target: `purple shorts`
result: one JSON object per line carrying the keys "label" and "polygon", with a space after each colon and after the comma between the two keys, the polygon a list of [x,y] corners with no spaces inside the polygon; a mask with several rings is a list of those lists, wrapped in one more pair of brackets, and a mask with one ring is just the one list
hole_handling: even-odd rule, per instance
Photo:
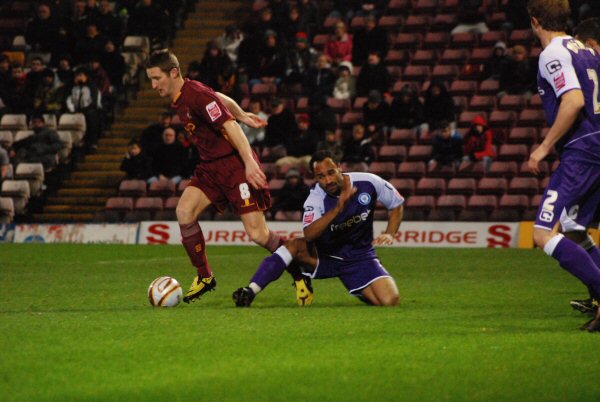
{"label": "purple shorts", "polygon": [[560,221],[564,231],[584,230],[592,224],[600,204],[600,167],[589,163],[574,161],[560,163],[558,168],[552,175],[543,197],[535,222],[535,226],[550,230]]}
{"label": "purple shorts", "polygon": [[341,281],[348,290],[350,294],[359,295],[363,289],[367,287],[377,279],[391,276],[377,258],[373,259],[349,262],[330,258],[319,258],[317,267],[312,273],[308,274],[311,278],[318,279],[323,279],[339,277]]}

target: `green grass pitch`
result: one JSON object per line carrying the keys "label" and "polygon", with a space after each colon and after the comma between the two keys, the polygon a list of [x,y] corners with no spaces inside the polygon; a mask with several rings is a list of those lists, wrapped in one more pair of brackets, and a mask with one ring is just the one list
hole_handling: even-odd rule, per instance
{"label": "green grass pitch", "polygon": [[266,253],[258,247],[209,247],[209,257],[218,278],[218,288],[198,302],[169,309],[152,308],[147,301],[147,287],[156,276],[169,275],[179,279],[185,291],[194,275],[181,246],[54,245],[0,244],[0,401],[474,401],[600,401],[600,334],[588,334],[577,329],[589,318],[571,310],[568,300],[586,296],[585,289],[540,250],[446,249],[383,249],[378,251],[383,263],[397,279],[403,302],[399,308],[369,308],[348,295],[336,279],[315,282],[315,304],[308,308],[296,307],[294,290],[287,274],[261,294],[250,309],[234,308],[230,293],[247,282]]}

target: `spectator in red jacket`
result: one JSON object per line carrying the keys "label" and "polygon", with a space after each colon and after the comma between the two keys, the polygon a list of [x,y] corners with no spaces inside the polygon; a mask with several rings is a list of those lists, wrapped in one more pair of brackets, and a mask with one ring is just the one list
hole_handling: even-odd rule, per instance
{"label": "spectator in red jacket", "polygon": [[464,155],[463,160],[478,161],[484,161],[485,170],[488,171],[492,161],[497,156],[493,144],[493,132],[489,129],[487,121],[483,116],[477,115],[472,121],[469,131],[466,134],[464,140],[463,153]]}
{"label": "spectator in red jacket", "polygon": [[324,53],[331,59],[333,64],[337,66],[341,61],[352,61],[353,41],[352,35],[347,32],[346,24],[342,21],[338,21],[335,25],[335,29],[334,33],[325,45]]}

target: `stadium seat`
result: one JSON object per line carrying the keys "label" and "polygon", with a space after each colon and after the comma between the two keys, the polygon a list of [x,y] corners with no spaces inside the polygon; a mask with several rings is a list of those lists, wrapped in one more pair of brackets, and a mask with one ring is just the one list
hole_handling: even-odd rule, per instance
{"label": "stadium seat", "polygon": [[532,196],[539,192],[539,182],[537,178],[533,177],[515,177],[510,180],[508,190],[508,194],[522,194]]}
{"label": "stadium seat", "polygon": [[477,81],[454,80],[450,86],[449,91],[452,96],[471,96],[475,95],[477,88]]}
{"label": "stadium seat", "polygon": [[421,44],[423,40],[423,34],[414,32],[410,33],[402,32],[404,33],[399,33],[396,37],[394,41],[394,48],[399,49],[411,49],[420,48]]}
{"label": "stadium seat", "polygon": [[494,46],[498,41],[506,42],[506,34],[502,31],[489,31],[482,34],[479,40],[479,46],[482,47]]}
{"label": "stadium seat", "polygon": [[517,144],[521,144],[530,145],[533,143],[537,142],[537,129],[533,127],[515,127],[510,130],[507,140],[508,143]]}
{"label": "stadium seat", "polygon": [[543,106],[540,95],[538,94],[534,94],[530,99],[528,105],[529,108],[532,109],[541,109],[544,107]]}
{"label": "stadium seat", "polygon": [[72,141],[73,146],[79,146],[83,145],[83,138],[85,137],[86,129],[86,125],[85,116],[81,113],[64,113],[59,117],[57,129],[60,130],[68,131],[71,133]]}
{"label": "stadium seat", "polygon": [[513,161],[493,161],[487,174],[488,177],[492,177],[511,178],[517,175],[518,171],[518,166],[517,162]]}
{"label": "stadium seat", "polygon": [[183,179],[177,186],[177,190],[176,195],[181,195],[187,186],[189,185],[190,181],[189,179]]}
{"label": "stadium seat", "polygon": [[283,157],[287,155],[287,152],[284,146],[279,145],[272,147],[264,147],[262,150],[260,160],[266,163],[274,162],[278,159]]}
{"label": "stadium seat", "polygon": [[[387,66],[395,66],[408,64],[407,63],[409,59],[409,54],[407,50],[401,49],[390,49],[385,56],[384,61]],[[397,72],[395,75],[399,75]]]}
{"label": "stadium seat", "polygon": [[[442,49],[446,47],[448,43],[450,38],[448,32],[433,32],[429,31],[431,32],[426,33],[423,40],[422,47],[424,49]],[[436,16],[436,20],[437,18],[440,16]]]}
{"label": "stadium seat", "polygon": [[329,97],[326,102],[329,107],[336,113],[344,113],[350,111],[351,107],[351,104],[349,99],[337,99],[333,97]]}
{"label": "stadium seat", "polygon": [[455,175],[455,169],[454,165],[450,164],[429,163],[428,166],[427,176],[429,177],[449,179]]}
{"label": "stadium seat", "polygon": [[152,214],[163,209],[164,204],[162,198],[158,197],[139,197],[135,202],[134,210],[139,210],[148,211]]}
{"label": "stadium seat", "polygon": [[171,196],[166,199],[164,203],[164,210],[175,210],[179,201],[180,197],[178,196]]}
{"label": "stadium seat", "polygon": [[455,194],[460,195],[471,195],[475,192],[476,186],[476,180],[473,178],[453,178],[448,181],[448,184],[446,190],[446,194],[451,195]]}
{"label": "stadium seat", "polygon": [[432,20],[431,16],[427,15],[411,15],[406,18],[404,28],[405,32],[419,32],[424,33],[431,25]]}
{"label": "stadium seat", "polygon": [[282,188],[285,183],[285,179],[271,179],[268,183],[270,192],[274,197],[278,195]]}
{"label": "stadium seat", "polygon": [[15,213],[15,209],[13,199],[9,197],[0,197],[0,224],[8,224],[12,222],[14,218]]}
{"label": "stadium seat", "polygon": [[410,9],[411,4],[410,0],[390,0],[388,4],[387,10],[389,14],[399,14],[404,13],[409,7]]}
{"label": "stadium seat", "polygon": [[487,62],[492,57],[493,53],[493,48],[489,47],[485,47],[487,48],[475,48],[471,53],[469,60],[470,63],[474,63],[474,64]]}
{"label": "stadium seat", "polygon": [[415,130],[409,129],[397,129],[395,128],[391,131],[388,142],[391,145],[407,145],[409,146],[417,143],[417,136]]}
{"label": "stadium seat", "polygon": [[491,213],[488,220],[494,222],[519,222],[521,219],[521,215],[518,210],[504,209],[494,209]]}
{"label": "stadium seat", "polygon": [[444,81],[448,81],[452,80],[458,76],[459,70],[458,66],[454,65],[436,65],[433,69],[431,77],[434,80]]}
{"label": "stadium seat", "polygon": [[437,9],[438,5],[438,0],[415,0],[417,1],[413,1],[413,5],[412,12],[415,14],[431,14],[433,11]]}
{"label": "stadium seat", "polygon": [[403,197],[407,197],[412,195],[415,191],[416,186],[415,184],[415,180],[411,178],[393,178],[388,182],[394,186]]}
{"label": "stadium seat", "polygon": [[356,15],[351,19],[349,27],[351,31],[356,31],[361,29],[364,28],[365,24],[365,20],[364,16],[360,15]]}
{"label": "stadium seat", "polygon": [[26,180],[29,184],[30,191],[30,195],[35,197],[41,195],[43,188],[45,177],[44,166],[40,163],[22,163],[17,164],[14,174],[14,180]]}
{"label": "stadium seat", "polygon": [[397,176],[399,178],[413,178],[418,179],[425,176],[426,172],[426,163],[421,161],[416,162],[403,162],[398,165]]}
{"label": "stadium seat", "polygon": [[440,209],[435,209],[430,212],[428,217],[427,220],[430,221],[452,221],[456,220],[456,216],[457,214],[451,209],[447,208],[444,208]]}
{"label": "stadium seat", "polygon": [[415,194],[420,195],[433,195],[437,197],[444,193],[445,189],[445,179],[440,178],[423,177],[417,181],[415,192]]}
{"label": "stadium seat", "polygon": [[495,95],[499,92],[500,88],[499,81],[494,79],[487,79],[483,81],[482,81],[479,86],[478,93],[481,95]]}
{"label": "stadium seat", "polygon": [[93,218],[93,223],[117,223],[122,221],[121,215],[119,211],[111,210],[101,210],[95,212]]}
{"label": "stadium seat", "polygon": [[457,169],[456,174],[457,177],[465,177],[480,178],[484,175],[485,171],[483,163],[484,162],[478,161],[473,162],[469,161],[462,161]]}
{"label": "stadium seat", "polygon": [[122,212],[129,211],[133,210],[134,206],[134,201],[132,197],[109,197],[106,202],[105,208],[108,210],[112,210]]}
{"label": "stadium seat", "polygon": [[17,180],[5,179],[1,185],[0,196],[4,197],[8,197],[12,198],[14,206],[15,214],[21,214],[25,213],[27,205],[31,196],[29,182],[25,180]]}
{"label": "stadium seat", "polygon": [[[465,209],[467,204],[466,200],[466,196],[462,195],[441,195],[437,201],[436,210],[444,210],[452,212],[452,218],[447,220],[455,220],[459,212]],[[433,219],[431,215],[430,215],[429,219]]]}
{"label": "stadium seat", "polygon": [[329,39],[329,35],[327,34],[316,34],[313,38],[313,42],[312,42],[314,47],[319,50],[322,50]]}
{"label": "stadium seat", "polygon": [[252,86],[251,91],[251,95],[255,97],[268,98],[275,96],[277,92],[277,88],[275,84],[265,83],[257,83]]}
{"label": "stadium seat", "polygon": [[484,210],[478,210],[476,209],[474,210],[467,209],[462,211],[458,214],[457,219],[458,221],[477,222],[487,221],[488,213]]}
{"label": "stadium seat", "polygon": [[468,57],[468,51],[465,49],[453,49],[449,48],[444,50],[440,58],[440,64],[447,64],[462,65]]}
{"label": "stadium seat", "polygon": [[23,140],[34,135],[34,131],[32,130],[27,129],[25,130],[20,130],[16,131],[14,138],[14,142],[18,142]]}
{"label": "stadium seat", "polygon": [[364,105],[367,101],[367,97],[361,97],[357,96],[354,100],[352,107],[353,110],[357,111],[362,110],[362,109]]}
{"label": "stadium seat", "polygon": [[507,191],[508,183],[508,179],[501,177],[483,177],[478,181],[477,188],[477,194],[484,195],[503,195]]}
{"label": "stadium seat", "polygon": [[451,36],[450,45],[453,48],[462,48],[471,49],[475,48],[477,41],[477,34],[470,32],[460,32],[462,33],[457,33]]}
{"label": "stadium seat", "polygon": [[403,80],[415,81],[422,82],[428,79],[430,75],[431,71],[431,67],[428,65],[416,65],[413,64],[406,66],[403,72]]}
{"label": "stadium seat", "polygon": [[379,19],[377,24],[380,28],[391,31],[391,30],[395,29],[402,24],[402,18],[401,16],[391,15],[384,15],[379,18]]}
{"label": "stadium seat", "polygon": [[406,211],[410,211],[419,210],[423,212],[425,216],[432,210],[434,209],[435,205],[435,198],[430,195],[414,195],[407,199],[406,206]]}
{"label": "stadium seat", "polygon": [[0,130],[0,144],[4,144],[8,146],[12,146],[14,140],[12,131],[8,130]]}
{"label": "stadium seat", "polygon": [[362,111],[358,112],[359,111],[350,111],[343,114],[340,123],[343,128],[350,128],[356,124],[362,124],[363,122],[363,118]]}
{"label": "stadium seat", "polygon": [[506,194],[501,196],[499,201],[498,208],[501,209],[509,209],[518,211],[520,213],[522,212],[530,206],[530,202],[529,197],[525,195],[520,195]]}
{"label": "stadium seat", "polygon": [[469,198],[467,205],[467,208],[474,210],[478,210],[478,209],[486,211],[488,214],[492,211],[497,208],[497,200],[496,196],[492,195],[474,195]]}
{"label": "stadium seat", "polygon": [[145,180],[130,179],[126,179],[121,181],[119,185],[118,191],[118,195],[122,197],[131,197],[136,198],[141,197],[146,195],[147,191],[147,185]]}
{"label": "stadium seat", "polygon": [[469,109],[475,111],[484,111],[489,112],[495,108],[495,97],[491,95],[474,95],[470,100],[469,105]]}
{"label": "stadium seat", "polygon": [[149,184],[147,194],[148,192],[148,196],[155,197],[168,197],[173,195],[176,193],[177,185],[170,180],[159,180]]}
{"label": "stadium seat", "polygon": [[506,94],[499,100],[498,108],[502,110],[511,110],[520,111],[525,107],[526,101],[525,97],[521,95],[516,95]]}
{"label": "stadium seat", "polygon": [[428,161],[431,159],[432,151],[432,145],[423,145],[419,144],[417,145],[413,145],[409,147],[407,158],[407,161]]}
{"label": "stadium seat", "polygon": [[521,144],[501,144],[497,156],[497,161],[512,161],[521,162],[527,159],[529,155],[528,149],[527,145]]}
{"label": "stadium seat", "polygon": [[390,161],[398,163],[406,159],[407,152],[405,146],[399,145],[382,145],[379,150],[377,161]]}
{"label": "stadium seat", "polygon": [[438,45],[438,47],[446,47],[448,42],[449,35],[447,34],[453,27],[457,25],[457,19],[456,14],[438,14],[434,17],[431,28],[431,31],[438,32],[443,32],[445,37],[447,38],[446,41]]}
{"label": "stadium seat", "polygon": [[62,130],[56,130],[57,134],[61,142],[62,146],[58,153],[59,163],[66,164],[70,161],[72,150],[73,145],[72,141],[72,137],[70,131]]}
{"label": "stadium seat", "polygon": [[501,127],[508,128],[513,126],[516,119],[516,115],[514,111],[500,110],[493,110],[490,114],[488,123],[490,127]]}
{"label": "stadium seat", "polygon": [[26,130],[28,129],[27,122],[27,116],[24,114],[11,114],[7,113],[2,116],[0,120],[0,130],[6,130],[13,131]]}
{"label": "stadium seat", "polygon": [[547,124],[546,117],[544,111],[539,109],[525,109],[520,112],[518,122],[519,126],[542,126]]}
{"label": "stadium seat", "polygon": [[369,166],[369,172],[377,175],[387,180],[391,179],[395,174],[396,168],[396,164],[393,162],[372,162]]}
{"label": "stadium seat", "polygon": [[527,28],[528,29],[517,29],[513,30],[510,34],[509,41],[510,46],[519,45],[523,45],[528,46],[535,41],[535,37],[531,29]]}
{"label": "stadium seat", "polygon": [[412,65],[416,65],[421,64],[430,66],[436,64],[437,62],[438,55],[436,50],[428,49],[418,49],[413,55],[411,62]]}

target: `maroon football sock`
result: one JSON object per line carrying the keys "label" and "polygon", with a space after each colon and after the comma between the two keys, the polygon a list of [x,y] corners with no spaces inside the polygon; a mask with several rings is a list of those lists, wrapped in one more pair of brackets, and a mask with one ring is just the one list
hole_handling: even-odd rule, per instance
{"label": "maroon football sock", "polygon": [[192,263],[197,269],[198,275],[203,278],[208,278],[213,274],[208,262],[205,249],[205,240],[201,228],[197,222],[193,222],[188,224],[180,224],[180,227],[182,239],[182,243]]}

